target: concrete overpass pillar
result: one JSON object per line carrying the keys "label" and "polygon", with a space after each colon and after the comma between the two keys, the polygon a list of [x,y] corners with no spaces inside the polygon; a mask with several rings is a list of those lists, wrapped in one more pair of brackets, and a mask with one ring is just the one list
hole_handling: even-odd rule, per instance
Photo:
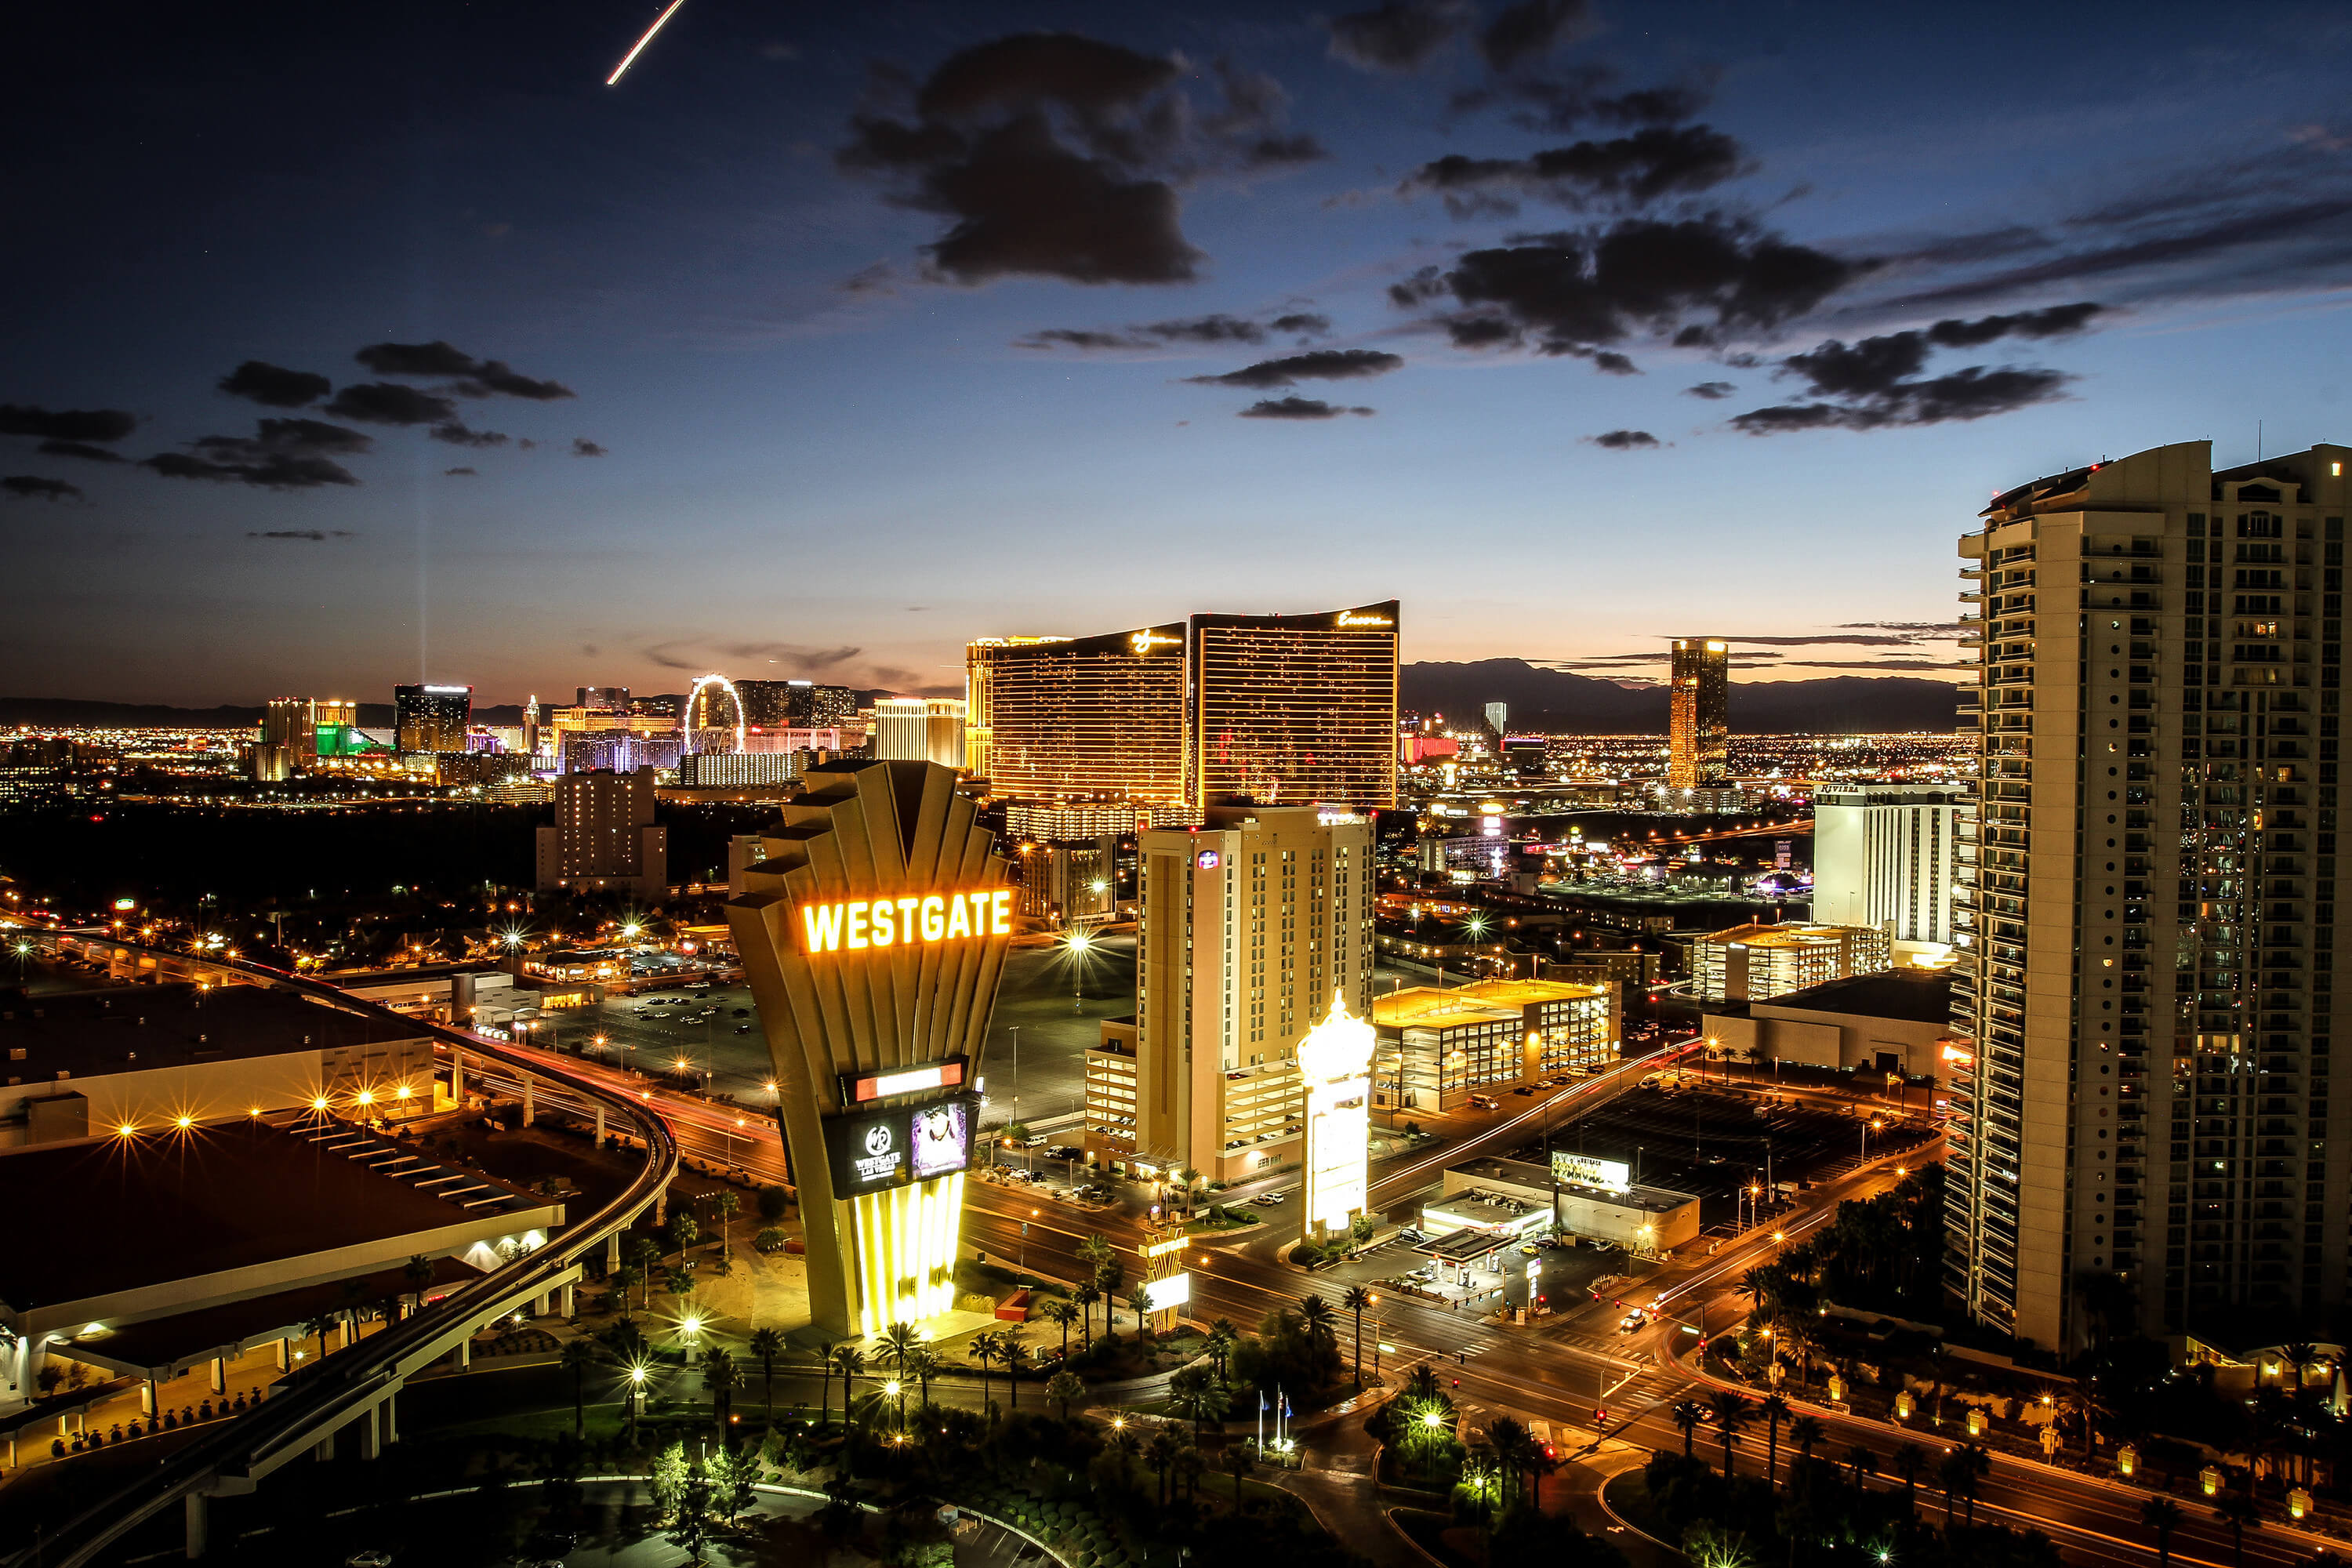
{"label": "concrete overpass pillar", "polygon": [[313,1459],[322,1463],[331,1462],[334,1456],[335,1432],[330,1431],[323,1436],[315,1446],[313,1451]]}
{"label": "concrete overpass pillar", "polygon": [[208,1499],[201,1492],[191,1491],[184,1497],[184,1557],[192,1561],[204,1557],[208,1548]]}
{"label": "concrete overpass pillar", "polygon": [[142,1383],[141,1389],[141,1406],[142,1415],[152,1418],[157,1414],[158,1395],[156,1382],[152,1376]]}
{"label": "concrete overpass pillar", "polygon": [[462,1049],[453,1047],[451,1053],[450,1078],[450,1095],[453,1101],[462,1108],[465,1094],[464,1082],[464,1062]]}
{"label": "concrete overpass pillar", "polygon": [[606,1134],[606,1113],[605,1109],[600,1101],[596,1107],[594,1116],[594,1144],[599,1150],[603,1147]]}
{"label": "concrete overpass pillar", "polygon": [[214,1357],[210,1363],[210,1391],[216,1394],[226,1393],[226,1357]]}
{"label": "concrete overpass pillar", "polygon": [[535,1080],[530,1073],[523,1071],[520,1075],[522,1100],[521,1126],[528,1127],[533,1125],[535,1118],[534,1086]]}
{"label": "concrete overpass pillar", "polygon": [[383,1441],[386,1446],[399,1442],[397,1420],[397,1389],[387,1394],[381,1405],[383,1426]]}
{"label": "concrete overpass pillar", "polygon": [[277,1370],[282,1373],[289,1370],[291,1365],[290,1339],[282,1337],[275,1342],[275,1348]]}
{"label": "concrete overpass pillar", "polygon": [[559,1313],[567,1320],[576,1315],[577,1309],[576,1284],[569,1282],[561,1287],[559,1294]]}
{"label": "concrete overpass pillar", "polygon": [[372,1461],[380,1458],[382,1443],[381,1406],[372,1405],[363,1411],[358,1423],[359,1430],[360,1457],[364,1460]]}
{"label": "concrete overpass pillar", "polygon": [[605,1256],[605,1266],[608,1275],[622,1267],[621,1231],[617,1229],[608,1234]]}
{"label": "concrete overpass pillar", "polygon": [[457,1347],[457,1364],[460,1370],[470,1368],[471,1359],[471,1333],[460,1341]]}
{"label": "concrete overpass pillar", "polygon": [[656,1194],[654,1211],[654,1223],[657,1227],[666,1224],[666,1209],[668,1183],[665,1182]]}

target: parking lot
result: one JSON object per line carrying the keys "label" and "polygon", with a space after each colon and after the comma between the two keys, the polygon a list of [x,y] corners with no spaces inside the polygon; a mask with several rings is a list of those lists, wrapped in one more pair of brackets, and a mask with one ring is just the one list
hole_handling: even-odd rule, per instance
{"label": "parking lot", "polygon": [[[1849,1168],[1862,1157],[1865,1121],[1856,1116],[1758,1093],[1729,1092],[1714,1087],[1643,1088],[1633,1090],[1588,1114],[1563,1122],[1514,1157],[1548,1164],[1547,1148],[1623,1162],[1633,1168],[1635,1182],[1699,1196],[1703,1228],[1735,1225],[1743,1214],[1738,1194],[1749,1184],[1817,1181]],[[1889,1121],[1868,1139],[1873,1155],[1927,1141],[1933,1131],[1916,1119],[1906,1122]]]}

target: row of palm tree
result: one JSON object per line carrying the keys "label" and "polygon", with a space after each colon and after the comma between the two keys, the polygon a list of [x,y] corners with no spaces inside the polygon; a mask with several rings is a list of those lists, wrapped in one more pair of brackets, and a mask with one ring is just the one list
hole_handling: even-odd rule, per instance
{"label": "row of palm tree", "polygon": [[[1788,1423],[1790,1443],[1799,1450],[1799,1465],[1809,1464],[1829,1434],[1825,1424],[1811,1415],[1796,1414],[1789,1402],[1776,1392],[1758,1402],[1734,1391],[1717,1391],[1705,1404],[1687,1398],[1675,1405],[1669,1413],[1684,1439],[1685,1459],[1694,1459],[1696,1433],[1701,1426],[1712,1426],[1722,1447],[1722,1472],[1727,1479],[1734,1474],[1734,1450],[1745,1432],[1760,1419],[1767,1426],[1766,1484],[1778,1484],[1777,1460],[1781,1424]],[[1936,1479],[1946,1495],[1946,1517],[1948,1525],[1956,1506],[1965,1510],[1964,1522],[1972,1526],[1979,1483],[1990,1471],[1990,1455],[1981,1445],[1970,1443],[1949,1449],[1935,1465]],[[1919,1444],[1906,1442],[1890,1456],[1891,1468],[1905,1480],[1906,1505],[1915,1507],[1918,1478],[1928,1469],[1929,1455]],[[1866,1476],[1877,1474],[1877,1456],[1858,1443],[1849,1447],[1837,1462],[1846,1469],[1850,1482],[1860,1487]]]}

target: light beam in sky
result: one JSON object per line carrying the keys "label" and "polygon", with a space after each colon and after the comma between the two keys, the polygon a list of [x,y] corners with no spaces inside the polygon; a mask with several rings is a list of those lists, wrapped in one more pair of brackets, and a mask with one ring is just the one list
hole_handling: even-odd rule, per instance
{"label": "light beam in sky", "polygon": [[615,85],[633,62],[685,2],[685,0],[671,0],[670,4],[665,8],[616,67],[605,83],[608,87]]}

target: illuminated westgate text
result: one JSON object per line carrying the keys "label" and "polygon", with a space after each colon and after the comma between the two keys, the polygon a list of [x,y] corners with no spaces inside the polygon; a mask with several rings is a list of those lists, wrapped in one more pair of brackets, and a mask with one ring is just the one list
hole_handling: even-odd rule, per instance
{"label": "illuminated westgate text", "polygon": [[802,906],[805,952],[810,954],[1011,934],[1010,906],[1013,891],[1009,888],[961,893],[918,895]]}

